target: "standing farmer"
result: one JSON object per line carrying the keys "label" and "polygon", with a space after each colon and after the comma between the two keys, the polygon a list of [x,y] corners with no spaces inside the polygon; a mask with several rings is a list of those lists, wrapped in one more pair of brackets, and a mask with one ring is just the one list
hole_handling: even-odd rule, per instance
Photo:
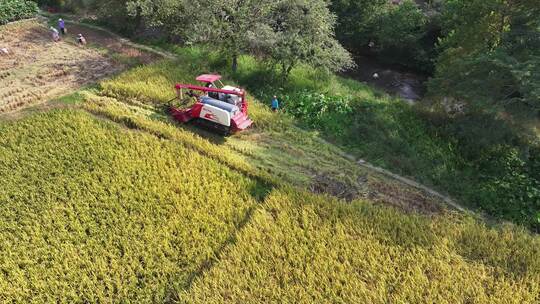
{"label": "standing farmer", "polygon": [[65,35],[66,33],[65,23],[63,19],[60,18],[58,21],[58,26],[62,35]]}
{"label": "standing farmer", "polygon": [[277,96],[273,96],[272,100],[271,101],[271,105],[272,111],[276,112],[277,111],[279,110],[279,102],[277,98]]}

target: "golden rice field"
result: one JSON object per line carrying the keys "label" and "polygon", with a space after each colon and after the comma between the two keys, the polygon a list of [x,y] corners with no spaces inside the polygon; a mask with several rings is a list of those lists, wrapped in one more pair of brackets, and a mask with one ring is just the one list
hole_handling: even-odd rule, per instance
{"label": "golden rice field", "polygon": [[250,209],[256,205],[267,190],[262,184],[180,145],[140,132],[127,131],[111,124],[98,120],[82,112],[59,111],[33,116],[15,123],[0,126],[0,177],[2,184],[0,191],[0,249],[0,302],[39,303],[62,302],[71,303],[120,302],[152,303],[165,301],[183,288],[191,276],[214,255],[232,237]]}
{"label": "golden rice field", "polygon": [[315,195],[287,186],[255,167],[242,167],[245,160],[214,149],[215,145],[157,122],[121,115],[121,110],[104,108],[98,117],[81,110],[55,110],[0,125],[0,203],[0,220],[4,228],[0,232],[0,301],[20,303],[68,302],[73,303],[116,302],[240,303],[281,302],[308,303],[321,302],[364,303],[537,303],[540,299],[540,238],[514,227],[488,228],[467,216],[448,213],[429,216],[410,214],[358,200],[348,203],[327,196]]}
{"label": "golden rice field", "polygon": [[[363,198],[378,203],[395,206],[408,211],[418,211],[426,213],[436,213],[445,207],[438,198],[360,167],[353,161],[343,156],[343,151],[331,144],[322,140],[318,133],[307,131],[296,126],[292,118],[286,115],[276,114],[268,110],[268,106],[249,94],[250,103],[249,114],[255,123],[253,129],[225,139],[219,138],[220,146],[216,149],[221,150],[225,147],[236,152],[231,154],[244,159],[246,163],[268,173],[275,178],[291,184],[310,189],[314,192],[332,194],[349,200],[353,198]],[[183,48],[178,51],[179,60],[175,61],[165,61],[137,67],[125,72],[118,76],[101,82],[99,95],[106,96],[100,98],[92,97],[86,99],[91,102],[91,111],[110,113],[111,107],[121,108],[127,105],[131,106],[127,113],[133,114],[134,109],[143,109],[147,112],[143,116],[155,117],[157,113],[164,115],[163,105],[175,96],[174,83],[194,83],[197,74],[214,71],[208,65],[208,56],[213,56],[195,48]],[[117,116],[126,116],[126,111],[116,109]],[[200,133],[196,127],[188,130],[192,133]],[[230,80],[225,76],[224,81],[231,84]],[[169,117],[163,116],[163,121]],[[202,138],[210,136],[203,134]]]}
{"label": "golden rice field", "polygon": [[324,197],[284,189],[274,191],[254,214],[246,227],[238,234],[235,245],[227,248],[211,269],[195,280],[190,289],[182,293],[180,302],[187,303],[456,303],[538,303],[540,299],[540,273],[539,240],[509,229],[498,231],[487,229],[468,218],[456,216],[439,216],[431,219],[419,216],[407,216],[400,212],[358,201],[348,204]]}

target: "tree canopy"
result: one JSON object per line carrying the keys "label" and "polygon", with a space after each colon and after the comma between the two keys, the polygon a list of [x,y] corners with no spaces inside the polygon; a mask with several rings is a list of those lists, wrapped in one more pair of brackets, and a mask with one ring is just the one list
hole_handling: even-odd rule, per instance
{"label": "tree canopy", "polygon": [[128,8],[134,14],[138,12],[154,24],[160,24],[181,35],[189,42],[205,44],[220,51],[224,56],[231,59],[233,71],[237,69],[238,57],[242,54],[251,54],[280,66],[286,76],[297,63],[306,63],[336,71],[354,65],[350,56],[334,37],[335,16],[331,13],[325,0],[264,1],[248,0],[206,0],[186,1],[164,0],[155,1],[143,0],[133,0],[128,2]]}
{"label": "tree canopy", "polygon": [[506,0],[446,0],[444,9],[443,20],[445,35],[439,46],[442,52],[438,60],[436,74],[430,85],[434,92],[468,102],[485,103],[502,105],[519,102],[536,109],[540,108],[540,17],[540,8],[537,1],[529,0],[518,1]]}
{"label": "tree canopy", "polygon": [[340,42],[353,53],[375,56],[389,63],[410,67],[422,71],[431,71],[434,54],[430,53],[435,43],[433,32],[437,32],[438,28],[432,24],[420,6],[411,0],[401,1],[395,3],[387,0],[333,0],[331,8],[338,15],[337,24],[337,36]]}
{"label": "tree canopy", "polygon": [[[540,7],[537,0],[434,0],[430,1],[348,0],[284,0],[266,1],[244,0],[91,0],[82,2],[94,8],[101,20],[126,33],[133,33],[142,26],[158,26],[168,34],[181,37],[184,42],[203,44],[218,51],[231,62],[232,69],[236,71],[239,55],[250,54],[273,65],[279,66],[286,77],[297,64],[307,64],[338,72],[355,64],[349,53],[374,56],[379,60],[415,69],[433,76],[429,84],[429,91],[434,96],[442,96],[477,105],[503,105],[519,103],[536,109],[540,108]],[[40,3],[62,3],[66,7],[81,0],[39,0]]]}
{"label": "tree canopy", "polygon": [[278,2],[269,17],[271,31],[263,43],[263,55],[280,65],[286,76],[297,63],[304,63],[319,67],[327,68],[334,71],[338,71],[352,66],[353,62],[349,54],[334,37],[335,16],[329,11],[324,1],[314,0],[300,0],[288,1],[284,0]]}

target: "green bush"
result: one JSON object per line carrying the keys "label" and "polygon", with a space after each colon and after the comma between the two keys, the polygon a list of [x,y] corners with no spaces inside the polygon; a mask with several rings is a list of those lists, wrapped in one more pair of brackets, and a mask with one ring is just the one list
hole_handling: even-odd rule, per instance
{"label": "green bush", "polygon": [[504,217],[519,221],[531,222],[538,227],[540,223],[540,181],[534,178],[530,171],[531,164],[528,164],[520,155],[520,151],[515,147],[503,145],[495,146],[492,151],[487,151],[483,154],[487,157],[482,165],[486,165],[489,161],[489,169],[493,169],[497,168],[498,174],[485,175],[482,179],[478,186],[478,204],[484,208],[492,214],[504,214]]}
{"label": "green bush", "polygon": [[351,97],[345,96],[333,96],[325,94],[306,90],[302,90],[282,97],[283,102],[286,107],[287,111],[296,117],[301,118],[304,123],[313,128],[323,129],[330,131],[339,136],[343,131],[342,125],[346,121],[335,119],[339,117],[346,118],[353,112]]}
{"label": "green bush", "polygon": [[3,0],[0,3],[0,25],[8,23],[8,22],[32,17],[37,14],[38,8],[36,2],[25,0]]}

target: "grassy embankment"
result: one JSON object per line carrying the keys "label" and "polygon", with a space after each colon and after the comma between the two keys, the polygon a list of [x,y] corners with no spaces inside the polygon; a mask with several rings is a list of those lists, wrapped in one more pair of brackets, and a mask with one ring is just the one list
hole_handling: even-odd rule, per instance
{"label": "grassy embankment", "polygon": [[450,117],[422,104],[411,106],[398,99],[383,95],[356,81],[326,74],[308,67],[301,67],[294,71],[290,79],[283,83],[272,81],[273,72],[264,72],[264,67],[252,59],[245,57],[242,63],[243,68],[233,77],[257,95],[260,100],[270,100],[272,94],[282,95],[286,110],[292,114],[308,128],[320,130],[322,136],[344,148],[354,155],[402,175],[412,177],[422,183],[448,193],[462,204],[486,213],[493,217],[527,226],[538,232],[540,228],[540,137],[518,121],[493,113],[470,113],[460,116]]}

